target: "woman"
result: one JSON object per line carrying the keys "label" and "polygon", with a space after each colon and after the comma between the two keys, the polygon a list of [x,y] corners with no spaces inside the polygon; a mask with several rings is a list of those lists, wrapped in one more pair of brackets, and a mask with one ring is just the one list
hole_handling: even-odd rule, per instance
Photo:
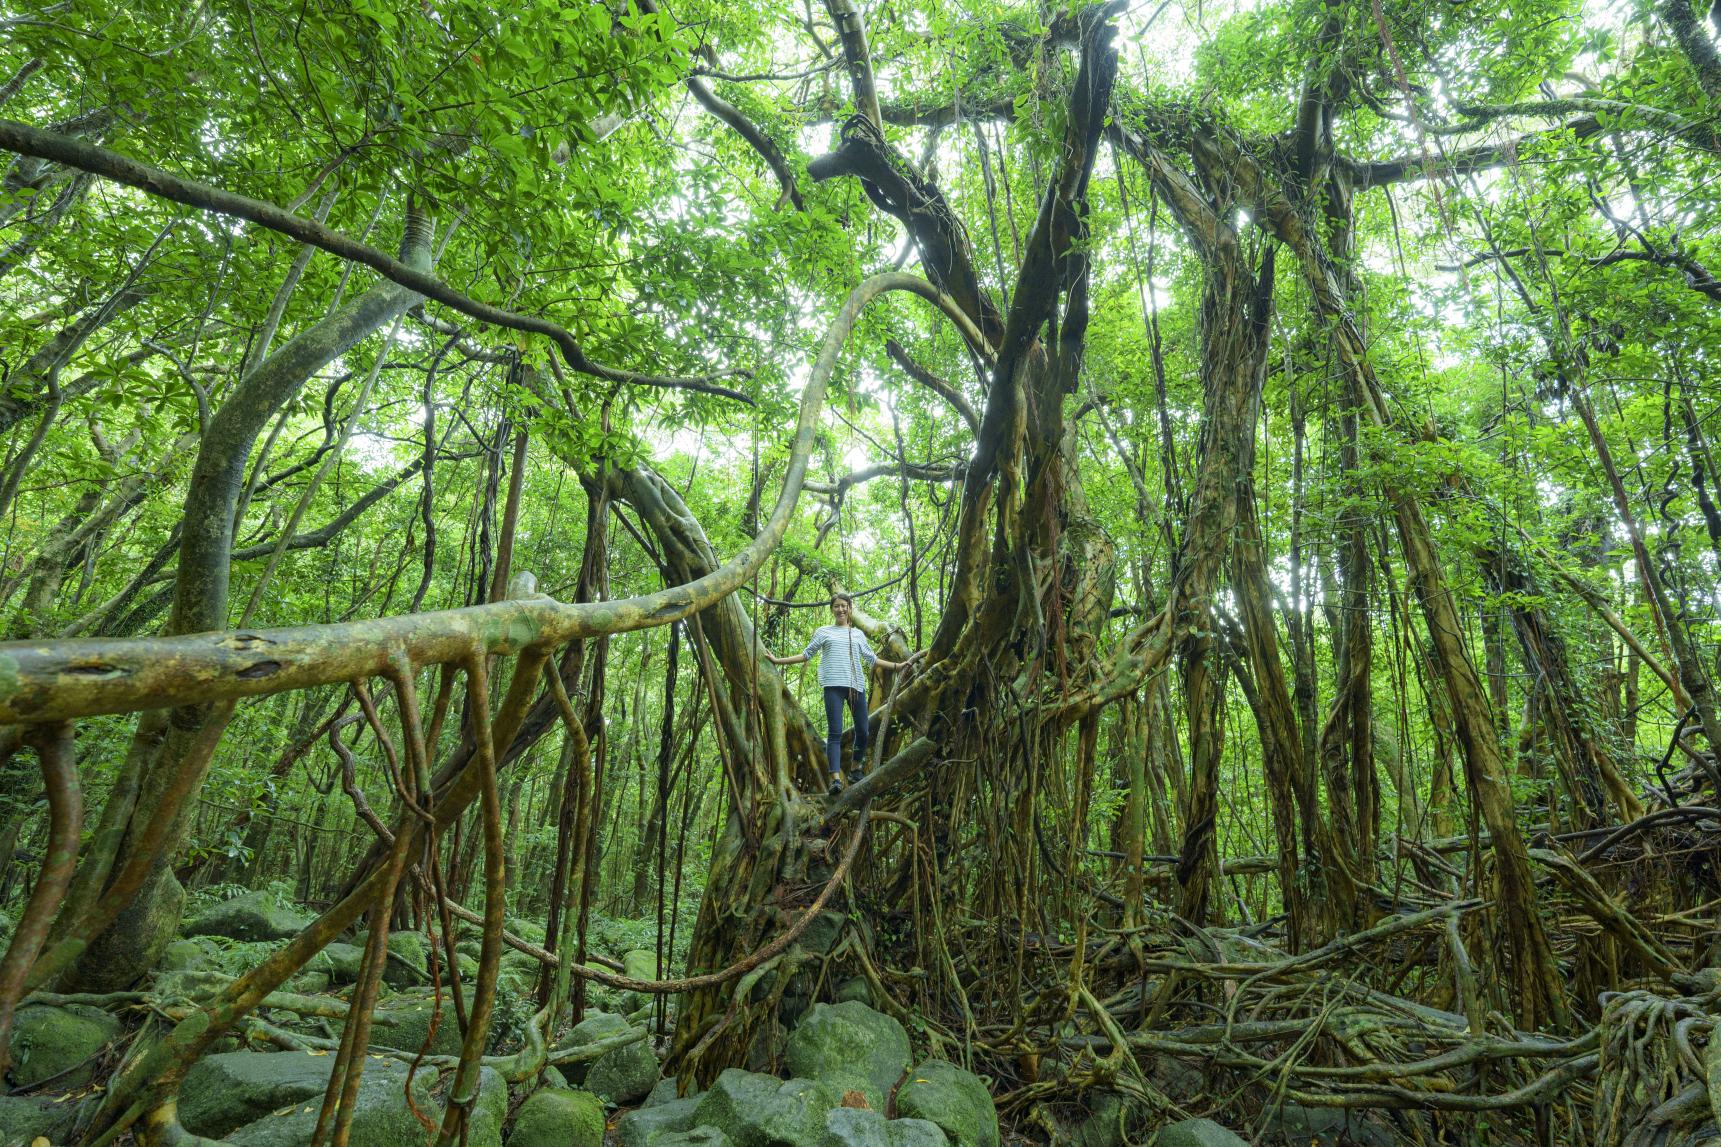
{"label": "woman", "polygon": [[855,731],[853,751],[857,774],[864,774],[864,755],[869,739],[865,666],[878,665],[893,671],[910,663],[881,660],[871,648],[866,635],[852,624],[853,598],[845,593],[836,593],[830,603],[834,624],[819,626],[805,650],[799,655],[782,658],[766,652],[765,656],[773,665],[784,666],[805,663],[816,656],[820,659],[818,673],[823,690],[827,723],[826,753],[830,777],[829,793],[834,796],[842,790],[841,757],[842,716],[845,703],[849,706]]}

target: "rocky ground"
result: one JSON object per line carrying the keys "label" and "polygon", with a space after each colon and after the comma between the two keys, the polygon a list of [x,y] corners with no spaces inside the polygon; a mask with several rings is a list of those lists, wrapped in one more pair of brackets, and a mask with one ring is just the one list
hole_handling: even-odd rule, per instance
{"label": "rocky ground", "polygon": [[[594,987],[582,1021],[561,1032],[536,1079],[509,1072],[540,967],[535,957],[511,950],[503,960],[497,1023],[467,1137],[468,1147],[997,1147],[1023,1141],[1003,1133],[987,1080],[953,1062],[919,1056],[903,1024],[859,999],[807,1005],[773,1046],[761,1047],[755,1065],[779,1071],[726,1070],[707,1091],[679,1095],[675,1079],[662,1078],[649,997]],[[0,1147],[49,1147],[74,1140],[107,1075],[241,968],[305,926],[308,917],[266,892],[251,892],[217,904],[190,919],[144,990],[76,1000],[38,997],[18,1012],[7,1095],[0,1096]],[[309,1142],[337,1047],[346,988],[357,975],[364,935],[330,945],[236,1036],[196,1063],[181,1087],[177,1114],[185,1130],[215,1145],[282,1147]],[[425,1143],[442,1116],[448,1060],[460,1047],[449,997],[431,987],[424,936],[399,931],[389,937],[390,958],[352,1128],[351,1147],[406,1147]],[[1059,1139],[1085,1147],[1115,1147],[1142,1140],[1122,1123],[1122,1105],[1097,1096],[1092,1115]],[[1149,1141],[1163,1147],[1233,1147],[1245,1141],[1209,1120],[1193,1119],[1160,1126]],[[654,973],[655,953],[633,950],[607,954],[640,978]],[[1302,1142],[1337,1142],[1342,1128],[1310,1128]],[[476,972],[476,939],[459,945],[464,972]],[[510,929],[536,940],[532,921],[510,921]]]}

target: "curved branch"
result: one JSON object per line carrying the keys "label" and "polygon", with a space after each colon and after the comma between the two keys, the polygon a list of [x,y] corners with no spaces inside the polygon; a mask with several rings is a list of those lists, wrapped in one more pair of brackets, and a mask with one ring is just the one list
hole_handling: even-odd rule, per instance
{"label": "curved branch", "polygon": [[282,629],[215,632],[158,638],[0,643],[0,723],[37,722],[264,695],[383,674],[405,652],[420,666],[464,660],[476,642],[490,654],[512,654],[528,647],[556,646],[577,638],[644,629],[673,622],[712,605],[748,582],[784,537],[803,485],[827,388],[841,352],[867,304],[891,290],[914,293],[937,305],[971,341],[980,335],[955,301],[925,280],[905,273],[884,273],[855,286],[830,327],[805,387],[783,487],[769,518],[757,536],[725,564],[702,577],[643,596],[566,605],[541,596],[461,609],[365,621]]}
{"label": "curved branch", "polygon": [[699,76],[689,76],[685,82],[690,92],[704,108],[739,134],[765,161],[781,185],[783,196],[798,210],[805,210],[805,205],[793,171],[782,151],[771,138],[734,105],[717,94]]}
{"label": "curved branch", "polygon": [[863,16],[852,0],[825,0],[825,6],[837,29],[849,72],[857,109],[879,130],[883,123]]}
{"label": "curved branch", "polygon": [[1437,159],[1426,157],[1420,152],[1379,161],[1342,161],[1350,169],[1357,191],[1423,177],[1428,170],[1444,175],[1468,174],[1502,165],[1525,146],[1563,132],[1570,132],[1578,139],[1585,139],[1599,134],[1604,130],[1600,120],[1593,115],[1584,115],[1547,130],[1524,133],[1501,142],[1480,144],[1443,155]]}
{"label": "curved branch", "polygon": [[978,435],[980,422],[977,414],[965,397],[951,384],[935,374],[911,357],[906,349],[895,338],[886,341],[886,350],[890,357],[915,381],[943,398],[963,419],[972,433]]}
{"label": "curved branch", "polygon": [[[698,72],[686,76],[685,84],[689,91],[704,108],[739,134],[765,161],[782,187],[783,197],[798,210],[805,210],[794,173],[782,151],[768,135],[735,106],[716,94]],[[660,10],[654,0],[638,0],[638,8],[645,13],[656,13]]]}
{"label": "curved branch", "polygon": [[816,183],[848,175],[859,179],[870,202],[902,223],[919,249],[922,265],[932,280],[957,300],[990,345],[999,343],[1005,324],[996,304],[982,284],[975,269],[971,245],[963,225],[937,185],[923,176],[891,146],[879,128],[864,115],[855,115],[844,123],[836,151],[810,161],[807,172]]}
{"label": "curved branch", "polygon": [[613,382],[708,393],[752,404],[750,396],[711,381],[738,373],[733,371],[693,377],[660,376],[615,368],[587,359],[571,332],[549,319],[510,311],[469,297],[426,270],[417,269],[396,258],[311,220],[275,205],[172,174],[99,146],[12,120],[0,119],[0,148],[73,167],[197,209],[240,218],[374,270],[389,281],[475,319],[509,329],[544,335],[558,347],[571,370]]}
{"label": "curved branch", "polygon": [[809,493],[841,496],[854,487],[880,477],[902,474],[911,479],[932,482],[948,482],[960,479],[966,469],[966,463],[901,463],[891,461],[872,465],[850,473],[832,483],[809,481],[804,486]]}

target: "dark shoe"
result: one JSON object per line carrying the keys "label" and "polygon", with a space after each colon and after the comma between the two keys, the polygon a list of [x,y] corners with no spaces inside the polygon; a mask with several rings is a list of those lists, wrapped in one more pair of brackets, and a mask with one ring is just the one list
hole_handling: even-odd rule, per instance
{"label": "dark shoe", "polygon": [[839,777],[833,776],[830,782],[827,792],[829,796],[834,797],[840,795],[844,788],[843,782]]}
{"label": "dark shoe", "polygon": [[850,771],[845,774],[846,783],[851,786],[859,783],[865,779],[866,773],[859,771]]}

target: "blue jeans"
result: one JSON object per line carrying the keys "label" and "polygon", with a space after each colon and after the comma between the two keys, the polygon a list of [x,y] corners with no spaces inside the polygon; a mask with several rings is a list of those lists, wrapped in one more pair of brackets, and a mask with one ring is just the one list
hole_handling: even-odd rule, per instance
{"label": "blue jeans", "polygon": [[840,686],[827,686],[823,690],[827,723],[826,751],[829,771],[834,779],[841,772],[841,746],[843,710],[845,703],[849,706],[853,721],[854,733],[853,753],[857,771],[864,772],[864,756],[869,737],[866,693]]}

